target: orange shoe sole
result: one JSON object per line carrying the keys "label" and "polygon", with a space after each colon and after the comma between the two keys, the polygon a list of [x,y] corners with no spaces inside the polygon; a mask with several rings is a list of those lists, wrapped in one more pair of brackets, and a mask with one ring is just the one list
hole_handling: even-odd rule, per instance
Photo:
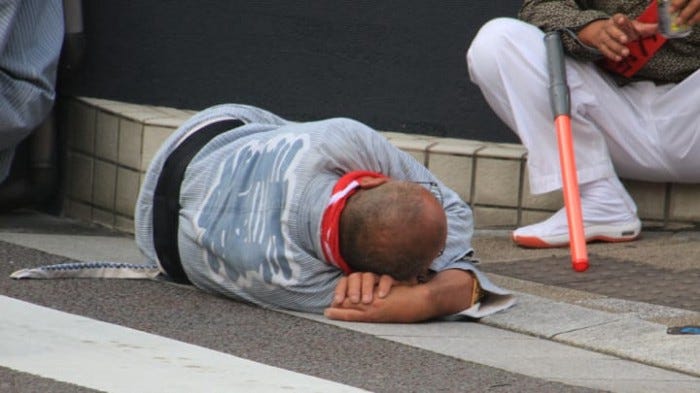
{"label": "orange shoe sole", "polygon": [[[512,241],[519,246],[525,248],[534,248],[538,249],[551,248],[561,248],[569,246],[569,242],[552,244],[543,240],[539,237],[529,236],[518,236],[512,235]],[[586,243],[597,242],[603,242],[616,243],[632,241],[639,238],[640,234],[638,233],[633,236],[625,237],[613,237],[601,235],[591,237],[586,239]]]}

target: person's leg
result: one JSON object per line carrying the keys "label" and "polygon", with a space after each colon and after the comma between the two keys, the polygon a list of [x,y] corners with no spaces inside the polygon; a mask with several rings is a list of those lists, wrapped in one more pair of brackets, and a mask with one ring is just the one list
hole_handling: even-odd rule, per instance
{"label": "person's leg", "polygon": [[[621,117],[614,111],[605,110],[604,103],[609,101],[605,91],[601,91],[598,104],[588,106],[581,112],[582,116],[603,125],[602,130],[617,172],[625,178],[664,182],[700,182],[700,126],[700,120],[697,115],[697,104],[700,100],[700,71],[696,71],[693,75],[677,85],[670,84],[658,86],[650,82],[639,82],[620,88],[620,94],[628,100],[637,101],[636,112],[631,118]],[[607,240],[627,240],[638,235],[631,220],[619,237],[606,238],[606,234],[612,233],[609,223],[615,220],[591,222],[592,217],[609,217],[621,221],[626,221],[617,201],[619,197],[629,208],[632,212],[635,206],[615,177],[605,179],[609,186],[603,186],[601,180],[581,185],[583,211],[587,222],[585,233],[588,238]],[[568,230],[563,209],[545,222],[518,229],[513,233],[518,243],[531,246],[564,245],[568,243]],[[628,126],[635,123],[635,127]]]}
{"label": "person's leg", "polygon": [[[485,98],[497,115],[517,134],[528,151],[528,167],[530,174],[531,191],[536,194],[552,191],[561,187],[561,178],[556,137],[548,90],[549,79],[543,40],[544,34],[536,27],[514,19],[500,18],[488,23],[482,28],[470,47],[467,57],[471,78],[481,89]],[[579,180],[583,183],[615,175],[603,135],[595,124],[583,118],[573,115],[580,108],[595,100],[596,89],[607,83],[593,65],[567,59],[567,73],[572,97],[572,125]]]}
{"label": "person's leg", "polygon": [[[542,32],[533,26],[513,19],[497,19],[484,26],[472,43],[467,57],[472,80],[480,87],[492,108],[519,136],[528,151],[528,167],[530,174],[531,191],[537,194],[561,188],[558,149],[549,100],[547,67]],[[616,123],[607,124],[604,117],[590,116],[598,111],[600,95],[604,93],[605,99],[600,105],[605,108],[619,107],[620,122],[631,128],[640,128],[641,121],[634,118],[635,107],[629,108],[629,97],[619,93],[617,86],[601,74],[594,65],[568,59],[566,63],[572,98],[572,125],[579,181],[581,185],[582,203],[587,237],[609,240],[627,240],[638,235],[640,224],[636,216],[636,206],[616,177],[608,149],[606,132],[625,132],[624,128],[618,131]],[[568,242],[568,229],[563,209],[545,222],[519,229],[514,235],[535,237],[553,242],[563,238]],[[637,145],[647,148],[648,144],[644,139],[630,143],[630,148],[635,149]]]}
{"label": "person's leg", "polygon": [[700,70],[697,71],[680,83],[672,87],[658,87],[659,93],[656,98],[651,104],[651,111],[654,116],[659,145],[673,175],[667,181],[694,183],[700,182],[700,116],[698,116],[698,102],[700,102]]}
{"label": "person's leg", "polygon": [[[609,91],[602,89],[598,91],[598,101],[580,108],[581,121],[589,121],[600,125],[617,172],[625,178],[663,182],[700,182],[700,120],[697,115],[697,103],[700,99],[700,71],[696,71],[693,75],[677,85],[670,84],[658,86],[651,82],[638,82],[619,88],[619,93],[610,98]],[[594,239],[612,241],[630,240],[638,235],[640,223],[629,214],[636,211],[635,205],[616,177],[610,177],[605,179],[582,184],[581,188],[586,237],[590,240]],[[518,229],[514,233],[514,237],[519,244],[531,246],[564,245],[568,243],[568,229],[563,209],[545,222]],[[615,102],[615,97],[621,97],[634,104],[627,107],[629,111],[626,117],[619,112],[607,110],[605,103]]]}
{"label": "person's leg", "polygon": [[8,176],[16,147],[24,140],[45,120],[52,108],[55,96],[55,81],[63,34],[63,8],[60,0],[34,0],[19,2],[4,2],[0,9],[0,88],[0,164],[0,184]]}

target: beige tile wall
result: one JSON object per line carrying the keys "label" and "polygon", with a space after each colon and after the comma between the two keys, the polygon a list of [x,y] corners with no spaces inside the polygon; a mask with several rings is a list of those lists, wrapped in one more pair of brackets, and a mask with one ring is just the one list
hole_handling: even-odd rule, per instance
{"label": "beige tile wall", "polygon": [[[125,103],[101,99],[79,97],[75,98],[62,98],[63,128],[68,140],[66,157],[64,214],[126,232],[133,232],[133,210],[144,173],[160,144],[183,122],[196,112],[189,110]],[[556,192],[535,196],[530,194],[526,165],[526,153],[522,145],[494,143],[391,132],[382,132],[393,144],[410,154],[427,167],[472,206],[477,228],[512,228],[542,220],[562,206],[561,192]],[[645,226],[672,227],[691,225],[700,222],[700,185],[671,184],[623,181],[638,205],[640,217],[645,221]]]}
{"label": "beige tile wall", "polygon": [[61,107],[64,112],[62,126],[67,137],[68,145],[66,170],[64,174],[66,189],[64,204],[64,215],[96,223],[112,228],[133,233],[133,212],[143,174],[158,147],[177,126],[195,112],[169,108],[130,104],[100,99],[82,98],[62,98]]}

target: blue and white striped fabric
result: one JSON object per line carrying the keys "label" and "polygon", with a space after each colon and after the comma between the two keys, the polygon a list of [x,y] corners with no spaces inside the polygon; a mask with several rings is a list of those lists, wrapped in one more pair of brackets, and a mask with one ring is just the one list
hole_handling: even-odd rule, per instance
{"label": "blue and white striped fabric", "polygon": [[55,82],[64,29],[62,0],[0,0],[0,183],[7,177],[14,153],[14,147],[45,119],[52,107],[55,95]]}

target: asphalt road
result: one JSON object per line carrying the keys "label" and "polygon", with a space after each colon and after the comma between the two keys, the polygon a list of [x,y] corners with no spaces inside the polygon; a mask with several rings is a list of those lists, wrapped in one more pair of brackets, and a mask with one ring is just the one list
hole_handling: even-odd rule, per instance
{"label": "asphalt road", "polygon": [[[539,379],[473,363],[286,314],[247,305],[201,292],[190,287],[161,282],[120,280],[38,280],[18,281],[7,278],[10,273],[20,267],[66,261],[62,257],[0,241],[0,295],[174,339],[258,362],[376,392],[588,392],[592,390]],[[86,392],[92,390],[0,367],[0,392]],[[234,385],[230,391],[238,391]]]}

